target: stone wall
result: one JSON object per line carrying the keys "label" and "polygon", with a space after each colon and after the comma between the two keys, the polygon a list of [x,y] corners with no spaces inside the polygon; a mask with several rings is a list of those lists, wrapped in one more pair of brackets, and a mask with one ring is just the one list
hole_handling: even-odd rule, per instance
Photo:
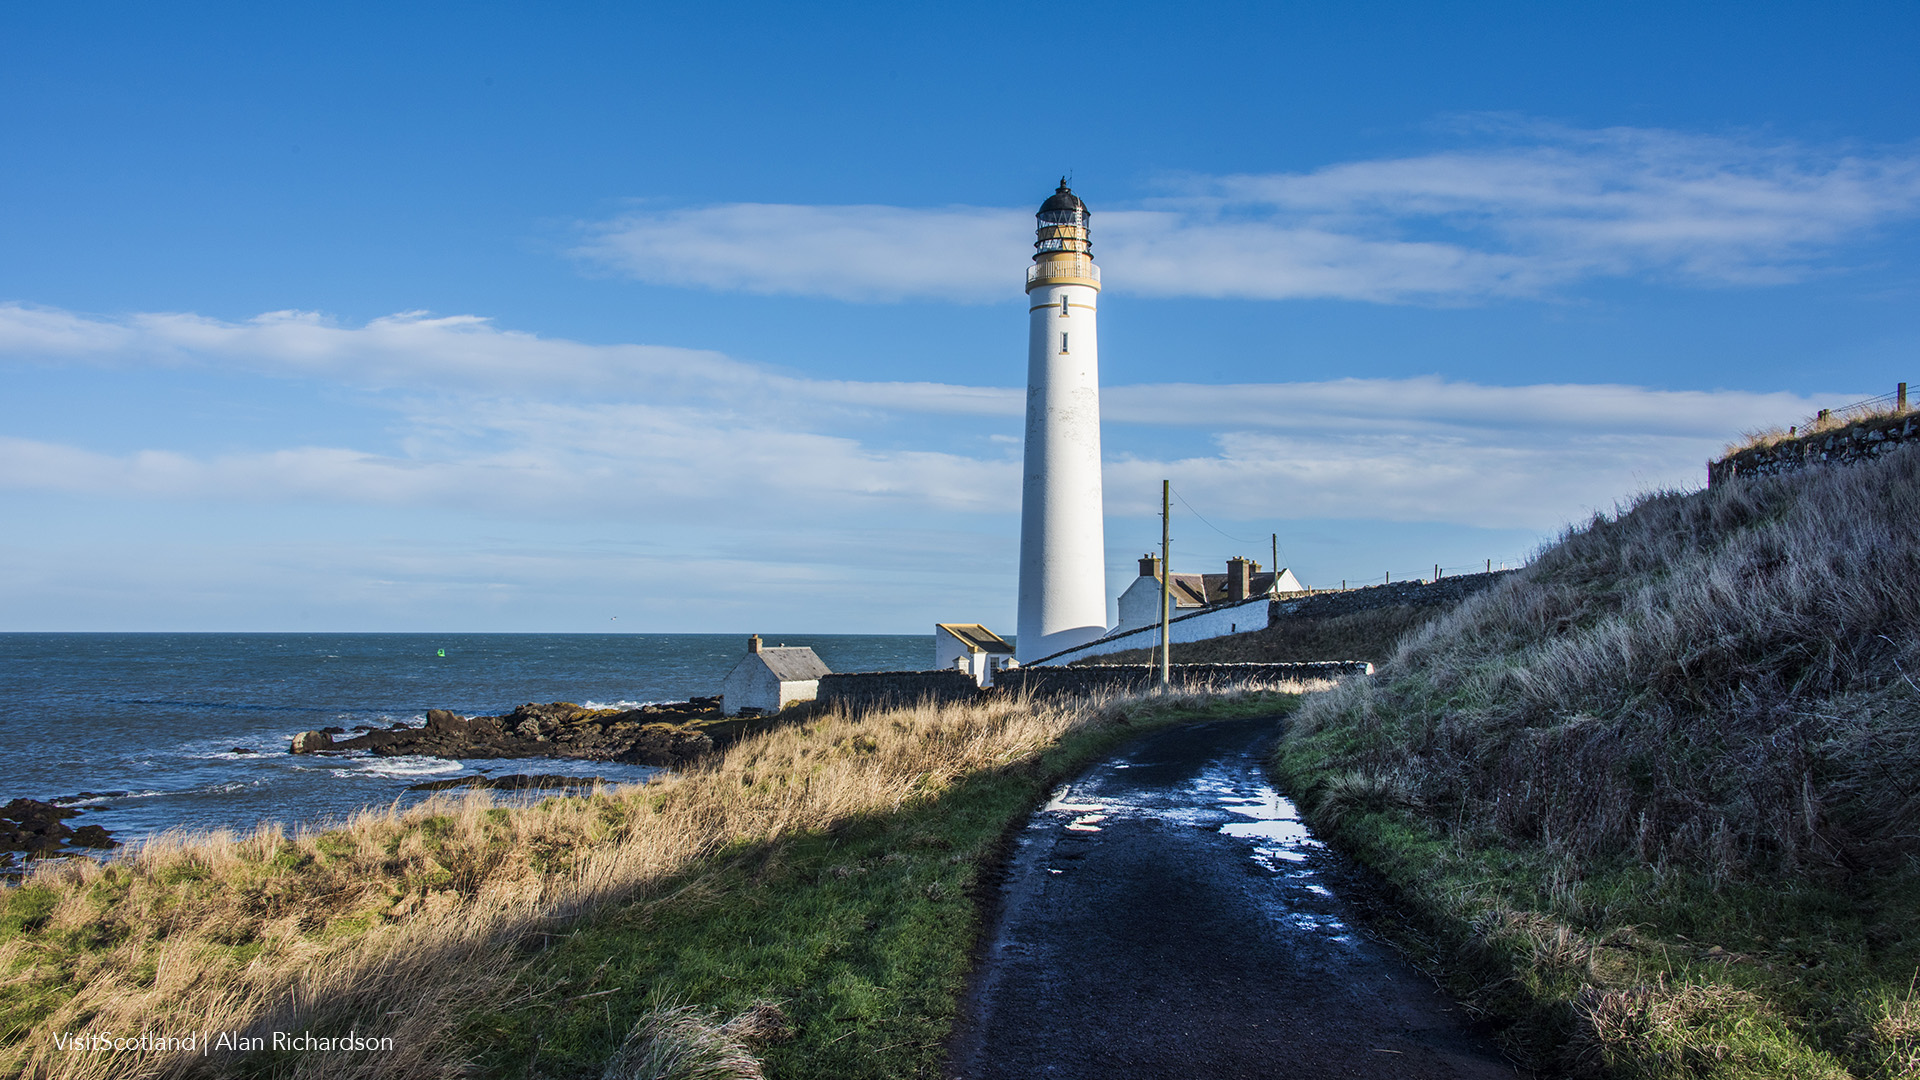
{"label": "stone wall", "polygon": [[912,705],[922,701],[945,702],[972,701],[981,691],[972,675],[957,669],[941,670],[827,674],[819,680],[816,700],[823,705],[839,705],[851,708],[865,708],[889,705]]}
{"label": "stone wall", "polygon": [[[995,690],[1044,696],[1147,690],[1158,684],[1158,666],[1149,663],[1015,668],[996,675]],[[1373,664],[1353,660],[1304,663],[1171,664],[1171,679],[1174,685],[1223,687],[1258,682],[1337,678],[1346,676],[1372,674]]]}
{"label": "stone wall", "polygon": [[1910,443],[1920,442],[1920,414],[1909,413],[1861,420],[1838,430],[1818,433],[1769,445],[1749,448],[1707,465],[1709,487],[1739,476],[1761,476],[1777,474],[1819,464],[1847,464],[1874,458]]}
{"label": "stone wall", "polygon": [[1466,574],[1429,581],[1420,579],[1345,590],[1337,590],[1308,595],[1283,596],[1269,602],[1269,625],[1287,617],[1324,618],[1391,606],[1451,606],[1517,571],[1499,570],[1488,573]]}

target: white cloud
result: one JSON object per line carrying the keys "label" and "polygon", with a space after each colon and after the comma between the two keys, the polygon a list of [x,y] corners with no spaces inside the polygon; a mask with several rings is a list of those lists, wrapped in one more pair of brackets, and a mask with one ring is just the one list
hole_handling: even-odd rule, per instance
{"label": "white cloud", "polygon": [[767,204],[730,204],[720,206],[633,213],[596,226],[578,253],[645,282],[763,293],[814,295],[868,302],[950,297],[958,289],[962,299],[986,299],[1021,286],[1020,263],[1008,257],[1032,245],[1032,212],[974,207],[950,207],[925,210],[885,206],[814,206]]}
{"label": "white cloud", "polygon": [[805,398],[830,405],[964,415],[1019,415],[1025,397],[1017,390],[929,383],[810,380],[790,377],[707,350],[636,344],[595,345],[500,329],[485,317],[407,312],[374,319],[360,327],[344,326],[314,312],[279,311],[236,323],[183,313],[144,313],[118,318],[92,317],[52,308],[0,303],[0,360],[109,366],[192,366],[285,377],[312,377],[366,389],[413,389],[519,395],[645,396],[650,399],[724,401],[744,410],[763,400]]}
{"label": "white cloud", "polygon": [[1343,379],[1309,383],[1220,385],[1178,384],[1115,387],[1102,392],[1103,417],[1111,422],[1235,428],[1337,431],[1363,435],[1386,428],[1399,432],[1444,435],[1466,429],[1531,433],[1529,437],[1552,437],[1556,431],[1579,437],[1593,433],[1671,435],[1713,440],[1784,422],[1813,411],[1814,400],[1793,394],[1737,391],[1671,391],[1616,384],[1539,384],[1510,387],[1482,385],[1429,376],[1399,379]]}
{"label": "white cloud", "polygon": [[[1628,276],[1671,278],[1707,285],[1769,284],[1803,278],[1841,246],[1920,213],[1920,157],[1911,152],[1825,153],[1790,144],[1626,128],[1588,131],[1508,125],[1493,145],[1394,159],[1341,163],[1306,173],[1190,178],[1179,194],[1134,207],[1094,207],[1095,248],[1112,289],[1143,295],[1274,299],[1331,298],[1381,302],[1460,302],[1500,296],[1532,296],[1587,279]],[[983,301],[1010,295],[1031,237],[1030,209],[728,204],[634,213],[594,226],[579,255],[649,283],[881,302],[907,298]]]}
{"label": "white cloud", "polygon": [[[0,360],[127,365],[196,365],[401,387],[365,400],[393,415],[404,434],[392,447],[289,446],[254,452],[195,454],[166,446],[119,454],[34,439],[0,439],[0,488],[160,500],[446,507],[480,516],[587,515],[642,521],[675,516],[728,525],[875,521],[922,515],[1012,515],[1019,505],[1018,443],[1006,436],[1023,410],[1023,393],[1013,388],[806,379],[776,374],[708,352],[637,345],[591,345],[502,330],[479,318],[397,315],[354,328],[280,312],[237,324],[180,314],[101,320],[45,309],[0,307]],[[1655,390],[1625,385],[1489,386],[1422,378],[1215,386],[1188,384],[1109,387],[1104,392],[1110,511],[1143,515],[1160,476],[1169,476],[1226,518],[1363,517],[1546,529],[1647,485],[1697,483],[1702,464],[1732,433],[1805,416],[1815,403],[1789,394]],[[871,425],[907,415],[945,418],[898,425],[884,447],[863,436]],[[1186,449],[1149,456],[1139,448],[1171,442]],[[597,387],[592,403],[566,400],[583,385]],[[444,380],[464,387],[459,393],[434,392]]]}

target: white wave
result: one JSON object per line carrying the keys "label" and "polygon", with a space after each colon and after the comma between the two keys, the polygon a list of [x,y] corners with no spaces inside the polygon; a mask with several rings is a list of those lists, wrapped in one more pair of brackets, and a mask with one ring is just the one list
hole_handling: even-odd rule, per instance
{"label": "white wave", "polygon": [[363,760],[357,763],[357,768],[350,770],[353,774],[390,778],[407,778],[463,771],[466,767],[459,761],[431,757],[407,755]]}
{"label": "white wave", "polygon": [[658,700],[636,701],[622,699],[611,703],[602,703],[589,700],[581,703],[582,707],[590,709],[633,709],[651,705],[667,704],[670,702]]}
{"label": "white wave", "polygon": [[145,791],[130,791],[122,795],[114,796],[104,795],[94,798],[71,801],[62,801],[57,804],[66,807],[81,807],[96,806],[117,803],[127,799],[148,798],[183,793],[158,790],[147,790]]}
{"label": "white wave", "polygon": [[267,781],[261,780],[247,782],[233,781],[200,788],[181,794],[226,794],[245,790],[263,785]]}

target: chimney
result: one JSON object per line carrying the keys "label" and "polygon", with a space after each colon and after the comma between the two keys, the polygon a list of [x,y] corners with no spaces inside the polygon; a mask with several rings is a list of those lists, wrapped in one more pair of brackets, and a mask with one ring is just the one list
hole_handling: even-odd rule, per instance
{"label": "chimney", "polygon": [[1234,557],[1227,561],[1227,600],[1232,601],[1248,600],[1251,586],[1250,577],[1252,564],[1245,557]]}
{"label": "chimney", "polygon": [[762,644],[762,640],[759,635],[756,634],[749,636],[747,648],[749,653],[757,653],[761,651]]}
{"label": "chimney", "polygon": [[1145,578],[1159,578],[1159,557],[1150,554],[1142,556],[1139,561],[1139,576]]}

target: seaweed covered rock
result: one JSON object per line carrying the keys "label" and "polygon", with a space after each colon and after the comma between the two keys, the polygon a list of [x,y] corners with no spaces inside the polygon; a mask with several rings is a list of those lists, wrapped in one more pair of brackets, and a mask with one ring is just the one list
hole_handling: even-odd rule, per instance
{"label": "seaweed covered rock", "polygon": [[566,702],[524,704],[504,715],[467,717],[445,709],[428,710],[425,727],[369,731],[355,737],[319,745],[310,741],[306,750],[297,739],[294,752],[364,750],[382,756],[417,755],[457,758],[557,757],[660,766],[685,764],[713,750],[713,740],[692,722],[718,716],[715,699],[696,700],[626,709],[593,709]]}

